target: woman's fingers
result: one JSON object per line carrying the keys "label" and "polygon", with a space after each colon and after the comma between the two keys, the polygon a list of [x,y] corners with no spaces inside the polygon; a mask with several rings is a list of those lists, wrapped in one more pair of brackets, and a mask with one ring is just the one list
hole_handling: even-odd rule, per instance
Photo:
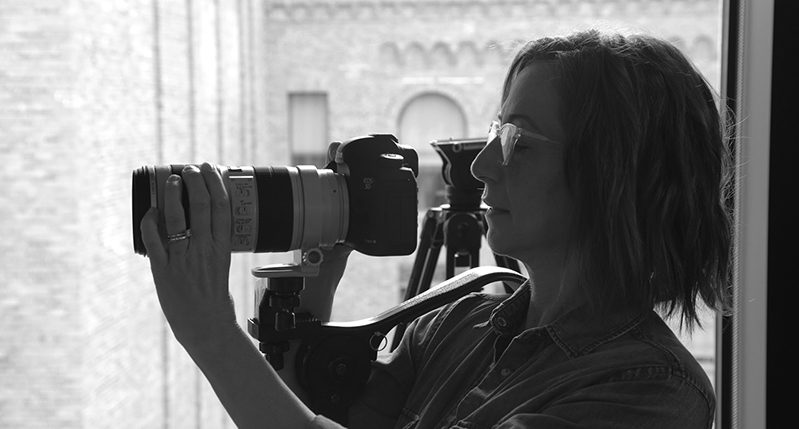
{"label": "woman's fingers", "polygon": [[200,171],[195,165],[188,165],[183,170],[182,174],[189,202],[189,212],[191,221],[192,235],[198,240],[203,241],[210,236],[210,198],[203,178],[200,173]]}
{"label": "woman's fingers", "polygon": [[230,204],[225,186],[221,175],[218,169],[210,164],[204,163],[200,168],[210,199],[211,232],[213,239],[217,242],[226,246],[229,245],[231,237],[231,219]]}
{"label": "woman's fingers", "polygon": [[[189,165],[182,170],[182,176],[172,175],[168,178],[164,187],[164,219],[167,238],[163,239],[158,230],[158,210],[153,208],[145,215],[140,226],[149,257],[154,261],[165,264],[167,260],[166,254],[185,254],[191,241],[195,241],[198,246],[212,246],[212,241],[228,247],[230,240],[230,209],[228,197],[221,174],[215,166],[205,163],[200,167]],[[191,221],[191,230],[187,230],[186,214],[183,204],[183,192],[188,193],[189,209],[189,217]]]}
{"label": "woman's fingers", "polygon": [[167,180],[164,190],[164,207],[165,225],[167,237],[167,247],[171,255],[177,253],[184,254],[188,247],[187,227],[185,214],[182,203],[183,186],[181,177],[177,175],[171,175]]}
{"label": "woman's fingers", "polygon": [[151,207],[142,219],[140,226],[142,235],[142,239],[146,249],[148,258],[155,264],[162,267],[166,262],[166,250],[163,244],[162,238],[158,230],[158,211],[155,207]]}

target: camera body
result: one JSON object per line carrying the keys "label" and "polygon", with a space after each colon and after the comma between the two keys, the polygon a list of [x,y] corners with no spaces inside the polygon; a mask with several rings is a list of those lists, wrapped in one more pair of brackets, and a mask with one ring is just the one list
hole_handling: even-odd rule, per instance
{"label": "camera body", "polygon": [[[414,149],[399,145],[396,138],[389,134],[373,134],[331,144],[329,151],[330,163],[322,170],[313,166],[219,167],[229,196],[232,219],[232,252],[276,252],[332,246],[343,242],[364,254],[375,256],[404,255],[412,253],[416,248],[418,191],[417,187],[418,157]],[[163,232],[164,185],[170,174],[181,174],[184,164],[141,167],[133,172],[133,239],[135,252],[146,256],[139,226],[142,218],[151,206],[159,207]],[[188,217],[188,199],[184,193],[183,204]]]}
{"label": "camera body", "polygon": [[332,161],[325,167],[345,177],[349,196],[349,223],[345,243],[362,253],[375,256],[400,255],[412,254],[416,247],[418,210],[418,190],[416,179],[418,172],[418,156],[413,148],[400,146],[394,136],[389,134],[373,134],[368,136],[351,139],[341,144],[330,146],[335,149]]}

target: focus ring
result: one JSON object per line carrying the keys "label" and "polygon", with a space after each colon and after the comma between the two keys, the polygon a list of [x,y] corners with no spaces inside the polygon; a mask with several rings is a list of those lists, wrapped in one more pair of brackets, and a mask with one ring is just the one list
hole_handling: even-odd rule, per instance
{"label": "focus ring", "polygon": [[294,216],[293,191],[288,167],[254,167],[258,193],[258,198],[260,215],[259,220],[258,237],[255,252],[283,252],[291,250],[291,244]]}

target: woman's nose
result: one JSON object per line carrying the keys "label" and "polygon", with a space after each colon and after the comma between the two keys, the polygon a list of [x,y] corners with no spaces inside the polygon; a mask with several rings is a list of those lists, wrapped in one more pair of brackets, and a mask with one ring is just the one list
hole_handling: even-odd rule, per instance
{"label": "woman's nose", "polygon": [[496,169],[501,167],[501,153],[499,141],[499,138],[494,138],[493,140],[488,142],[484,148],[480,151],[471,164],[471,171],[474,177],[483,182],[496,176]]}

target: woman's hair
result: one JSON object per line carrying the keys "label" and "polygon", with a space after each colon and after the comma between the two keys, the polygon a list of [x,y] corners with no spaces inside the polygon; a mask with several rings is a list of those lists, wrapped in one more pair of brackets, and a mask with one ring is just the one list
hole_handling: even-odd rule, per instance
{"label": "woman's hair", "polygon": [[553,81],[563,102],[559,116],[567,132],[564,157],[566,180],[575,200],[576,214],[572,231],[570,256],[578,261],[580,288],[599,313],[623,306],[660,309],[668,316],[678,314],[689,332],[698,324],[698,296],[712,309],[728,310],[732,233],[727,193],[731,168],[725,120],[721,119],[713,91],[700,73],[680,51],[669,43],[647,35],[606,35],[593,29],[563,37],[538,39],[523,46],[513,61],[504,84],[503,102],[513,80],[522,69],[533,62],[546,64],[557,78]]}

